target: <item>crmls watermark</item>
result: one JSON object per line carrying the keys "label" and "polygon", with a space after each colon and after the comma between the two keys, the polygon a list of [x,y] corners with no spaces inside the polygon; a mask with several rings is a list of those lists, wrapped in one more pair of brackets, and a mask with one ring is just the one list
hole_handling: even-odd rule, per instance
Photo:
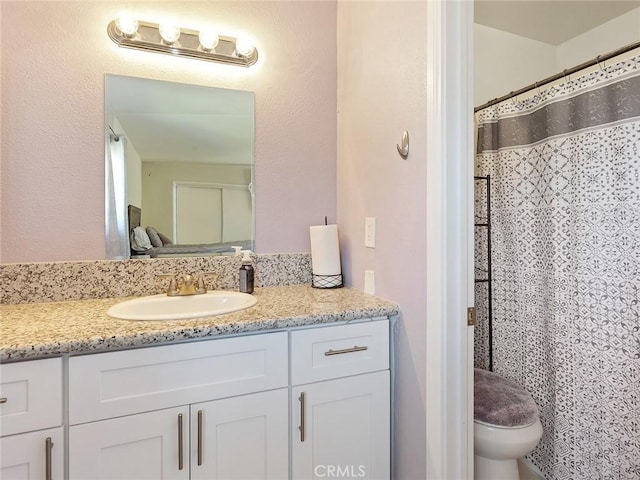
{"label": "crmls watermark", "polygon": [[314,469],[315,477],[322,478],[364,478],[366,474],[366,470],[364,465],[316,465]]}

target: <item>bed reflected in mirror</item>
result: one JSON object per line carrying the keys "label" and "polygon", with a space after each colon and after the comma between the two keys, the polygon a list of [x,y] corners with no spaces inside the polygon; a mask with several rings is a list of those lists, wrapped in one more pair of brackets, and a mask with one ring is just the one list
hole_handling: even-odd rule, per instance
{"label": "bed reflected in mirror", "polygon": [[221,255],[233,253],[232,245],[254,250],[254,206],[253,183],[254,148],[254,93],[114,75],[105,75],[105,123],[106,135],[105,164],[106,184],[105,213],[106,257],[112,258]]}

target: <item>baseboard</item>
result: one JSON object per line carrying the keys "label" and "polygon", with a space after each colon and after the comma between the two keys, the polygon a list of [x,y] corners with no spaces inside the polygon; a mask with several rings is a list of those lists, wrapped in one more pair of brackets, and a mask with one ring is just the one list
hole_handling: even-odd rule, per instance
{"label": "baseboard", "polygon": [[518,460],[519,476],[521,480],[545,480],[542,474],[536,466],[532,464],[527,458],[522,458]]}

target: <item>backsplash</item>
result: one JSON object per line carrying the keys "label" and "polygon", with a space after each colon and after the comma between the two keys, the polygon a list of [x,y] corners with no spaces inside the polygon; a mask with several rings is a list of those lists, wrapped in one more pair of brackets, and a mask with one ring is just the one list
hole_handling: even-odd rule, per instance
{"label": "backsplash", "polygon": [[[161,274],[177,274],[211,272],[216,275],[207,279],[207,287],[224,290],[236,290],[238,286],[238,273],[241,262],[240,257],[226,256],[211,257],[191,257],[133,260],[100,260],[96,261],[0,264],[0,304],[36,303],[101,298],[140,296],[161,293],[167,289],[168,280],[159,278]],[[290,254],[267,254],[255,255],[255,286],[260,287],[312,283],[311,257],[309,253]]]}

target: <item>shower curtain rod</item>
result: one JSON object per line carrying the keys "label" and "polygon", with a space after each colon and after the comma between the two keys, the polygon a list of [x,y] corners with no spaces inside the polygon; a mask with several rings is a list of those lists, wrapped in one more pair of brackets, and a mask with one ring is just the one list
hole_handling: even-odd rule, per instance
{"label": "shower curtain rod", "polygon": [[489,101],[482,105],[474,108],[474,113],[496,104],[537,88],[552,82],[566,77],[581,70],[601,63],[609,59],[640,47],[640,42],[636,42],[605,54],[599,55],[591,60],[578,65],[569,69],[566,69],[561,72],[529,85],[516,91],[513,91],[506,95]]}

